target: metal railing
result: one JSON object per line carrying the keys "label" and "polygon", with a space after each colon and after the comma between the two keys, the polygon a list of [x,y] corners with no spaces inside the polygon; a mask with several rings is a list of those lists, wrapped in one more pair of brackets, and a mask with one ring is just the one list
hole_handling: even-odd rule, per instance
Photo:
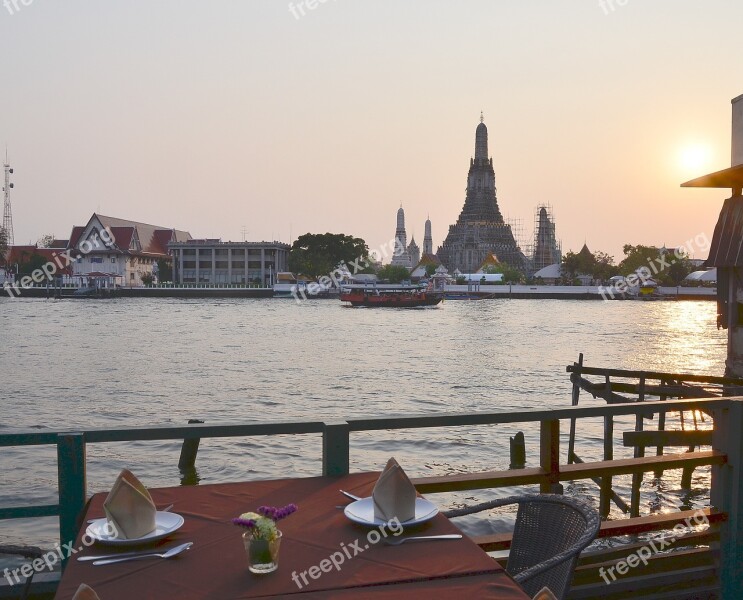
{"label": "metal railing", "polygon": [[[7,431],[0,434],[0,447],[43,445],[56,445],[57,451],[59,504],[0,508],[0,519],[10,519],[59,515],[61,543],[76,539],[77,519],[87,500],[86,444],[157,440],[187,440],[279,435],[322,434],[322,475],[344,475],[350,472],[350,436],[354,432],[526,423],[540,423],[539,467],[413,479],[418,491],[430,493],[532,484],[538,484],[542,492],[558,491],[559,482],[600,477],[609,483],[614,475],[639,474],[666,469],[712,465],[710,504],[718,511],[726,513],[727,519],[720,531],[720,578],[723,597],[736,598],[743,588],[741,573],[743,556],[737,540],[743,537],[743,398],[712,399],[651,402],[544,410],[530,410],[507,412],[450,413],[336,420],[301,421],[236,424],[192,424],[181,426],[129,427],[113,429],[94,428],[69,431]],[[713,417],[712,450],[617,460],[562,464],[560,460],[560,420],[601,417],[606,424],[623,415],[642,415],[680,410],[701,410]]]}

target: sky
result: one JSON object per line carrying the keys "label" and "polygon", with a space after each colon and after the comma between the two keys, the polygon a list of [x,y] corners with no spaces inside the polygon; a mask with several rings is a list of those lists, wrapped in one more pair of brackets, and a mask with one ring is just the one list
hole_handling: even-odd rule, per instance
{"label": "sky", "polygon": [[[623,244],[680,245],[711,236],[726,190],[681,189],[682,181],[730,166],[730,99],[743,94],[740,34],[743,6],[739,0],[422,0],[210,0],[92,1],[6,0],[0,11],[0,144],[6,144],[14,172],[12,202],[16,243],[27,243],[49,233],[67,238],[73,225],[86,223],[92,212],[186,230],[196,237],[290,241],[304,233],[341,233],[362,237],[373,250],[393,239],[397,208],[404,206],[408,237],[422,244],[425,218],[431,216],[434,247],[439,247],[462,208],[476,125],[484,112],[502,214],[521,225],[521,237],[528,245],[538,204],[551,204],[563,250],[579,250],[584,242],[621,260]],[[704,259],[702,243],[693,254]]]}

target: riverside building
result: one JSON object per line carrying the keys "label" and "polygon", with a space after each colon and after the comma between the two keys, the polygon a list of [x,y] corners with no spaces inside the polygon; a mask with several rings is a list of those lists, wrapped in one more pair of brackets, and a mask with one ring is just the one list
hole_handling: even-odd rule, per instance
{"label": "riverside building", "polygon": [[253,283],[268,287],[272,286],[278,273],[288,271],[288,257],[291,245],[279,242],[224,242],[219,239],[196,239],[183,242],[174,242],[168,245],[173,261],[173,281],[178,284],[195,283],[203,283],[215,285]]}

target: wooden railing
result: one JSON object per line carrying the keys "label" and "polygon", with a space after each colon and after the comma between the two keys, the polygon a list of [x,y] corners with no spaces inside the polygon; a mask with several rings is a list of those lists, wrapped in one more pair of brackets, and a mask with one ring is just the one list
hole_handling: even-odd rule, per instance
{"label": "wooden railing", "polygon": [[[413,479],[417,489],[424,493],[431,493],[538,484],[542,492],[559,492],[563,481],[600,478],[604,486],[610,486],[612,477],[624,474],[641,474],[658,470],[708,465],[712,467],[710,503],[711,526],[721,523],[719,534],[719,580],[723,598],[743,598],[742,553],[738,541],[743,539],[743,398],[650,402],[545,410],[440,414],[322,421],[278,422],[255,424],[192,424],[184,426],[132,427],[113,429],[86,429],[74,431],[6,431],[0,434],[0,447],[43,445],[57,446],[58,504],[0,508],[0,519],[9,519],[59,515],[61,543],[74,539],[77,533],[77,519],[87,499],[86,448],[87,444],[151,440],[189,440],[295,434],[320,434],[322,438],[322,475],[342,475],[348,473],[351,465],[350,438],[353,433],[366,431],[475,426],[540,422],[539,466],[505,471],[490,471]],[[564,464],[560,460],[560,421],[598,417],[610,421],[621,415],[642,415],[679,410],[700,410],[713,417],[712,436],[699,442],[712,442],[709,450],[614,460]],[[494,538],[477,540],[486,548],[491,549],[508,545]],[[604,524],[604,535],[621,535],[615,525]],[[632,518],[608,523],[631,522]],[[653,528],[652,520],[643,526]]]}

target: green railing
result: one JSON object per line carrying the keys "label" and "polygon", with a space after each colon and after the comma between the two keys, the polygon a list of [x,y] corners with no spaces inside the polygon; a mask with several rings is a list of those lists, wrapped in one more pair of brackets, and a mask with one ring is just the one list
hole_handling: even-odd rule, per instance
{"label": "green railing", "polygon": [[[279,435],[322,434],[322,475],[344,475],[350,471],[350,438],[352,433],[366,431],[475,426],[520,423],[540,423],[539,467],[414,479],[419,491],[428,493],[531,484],[539,484],[542,492],[559,491],[559,481],[602,478],[604,489],[613,476],[624,474],[641,474],[657,470],[712,465],[710,504],[717,510],[726,513],[727,519],[720,532],[720,580],[724,598],[738,598],[743,590],[743,555],[738,542],[743,537],[743,398],[649,402],[545,410],[529,410],[509,412],[450,413],[377,418],[236,424],[191,424],[183,426],[132,427],[113,429],[92,429],[52,431],[7,431],[0,434],[0,447],[43,445],[57,445],[58,504],[50,505],[0,508],[0,520],[59,515],[61,544],[74,540],[77,534],[77,519],[87,500],[86,461],[86,444],[154,440],[188,440]],[[572,464],[560,464],[560,420],[602,417],[606,429],[610,430],[616,416],[659,414],[680,410],[701,410],[713,417],[712,450],[708,451]]]}

